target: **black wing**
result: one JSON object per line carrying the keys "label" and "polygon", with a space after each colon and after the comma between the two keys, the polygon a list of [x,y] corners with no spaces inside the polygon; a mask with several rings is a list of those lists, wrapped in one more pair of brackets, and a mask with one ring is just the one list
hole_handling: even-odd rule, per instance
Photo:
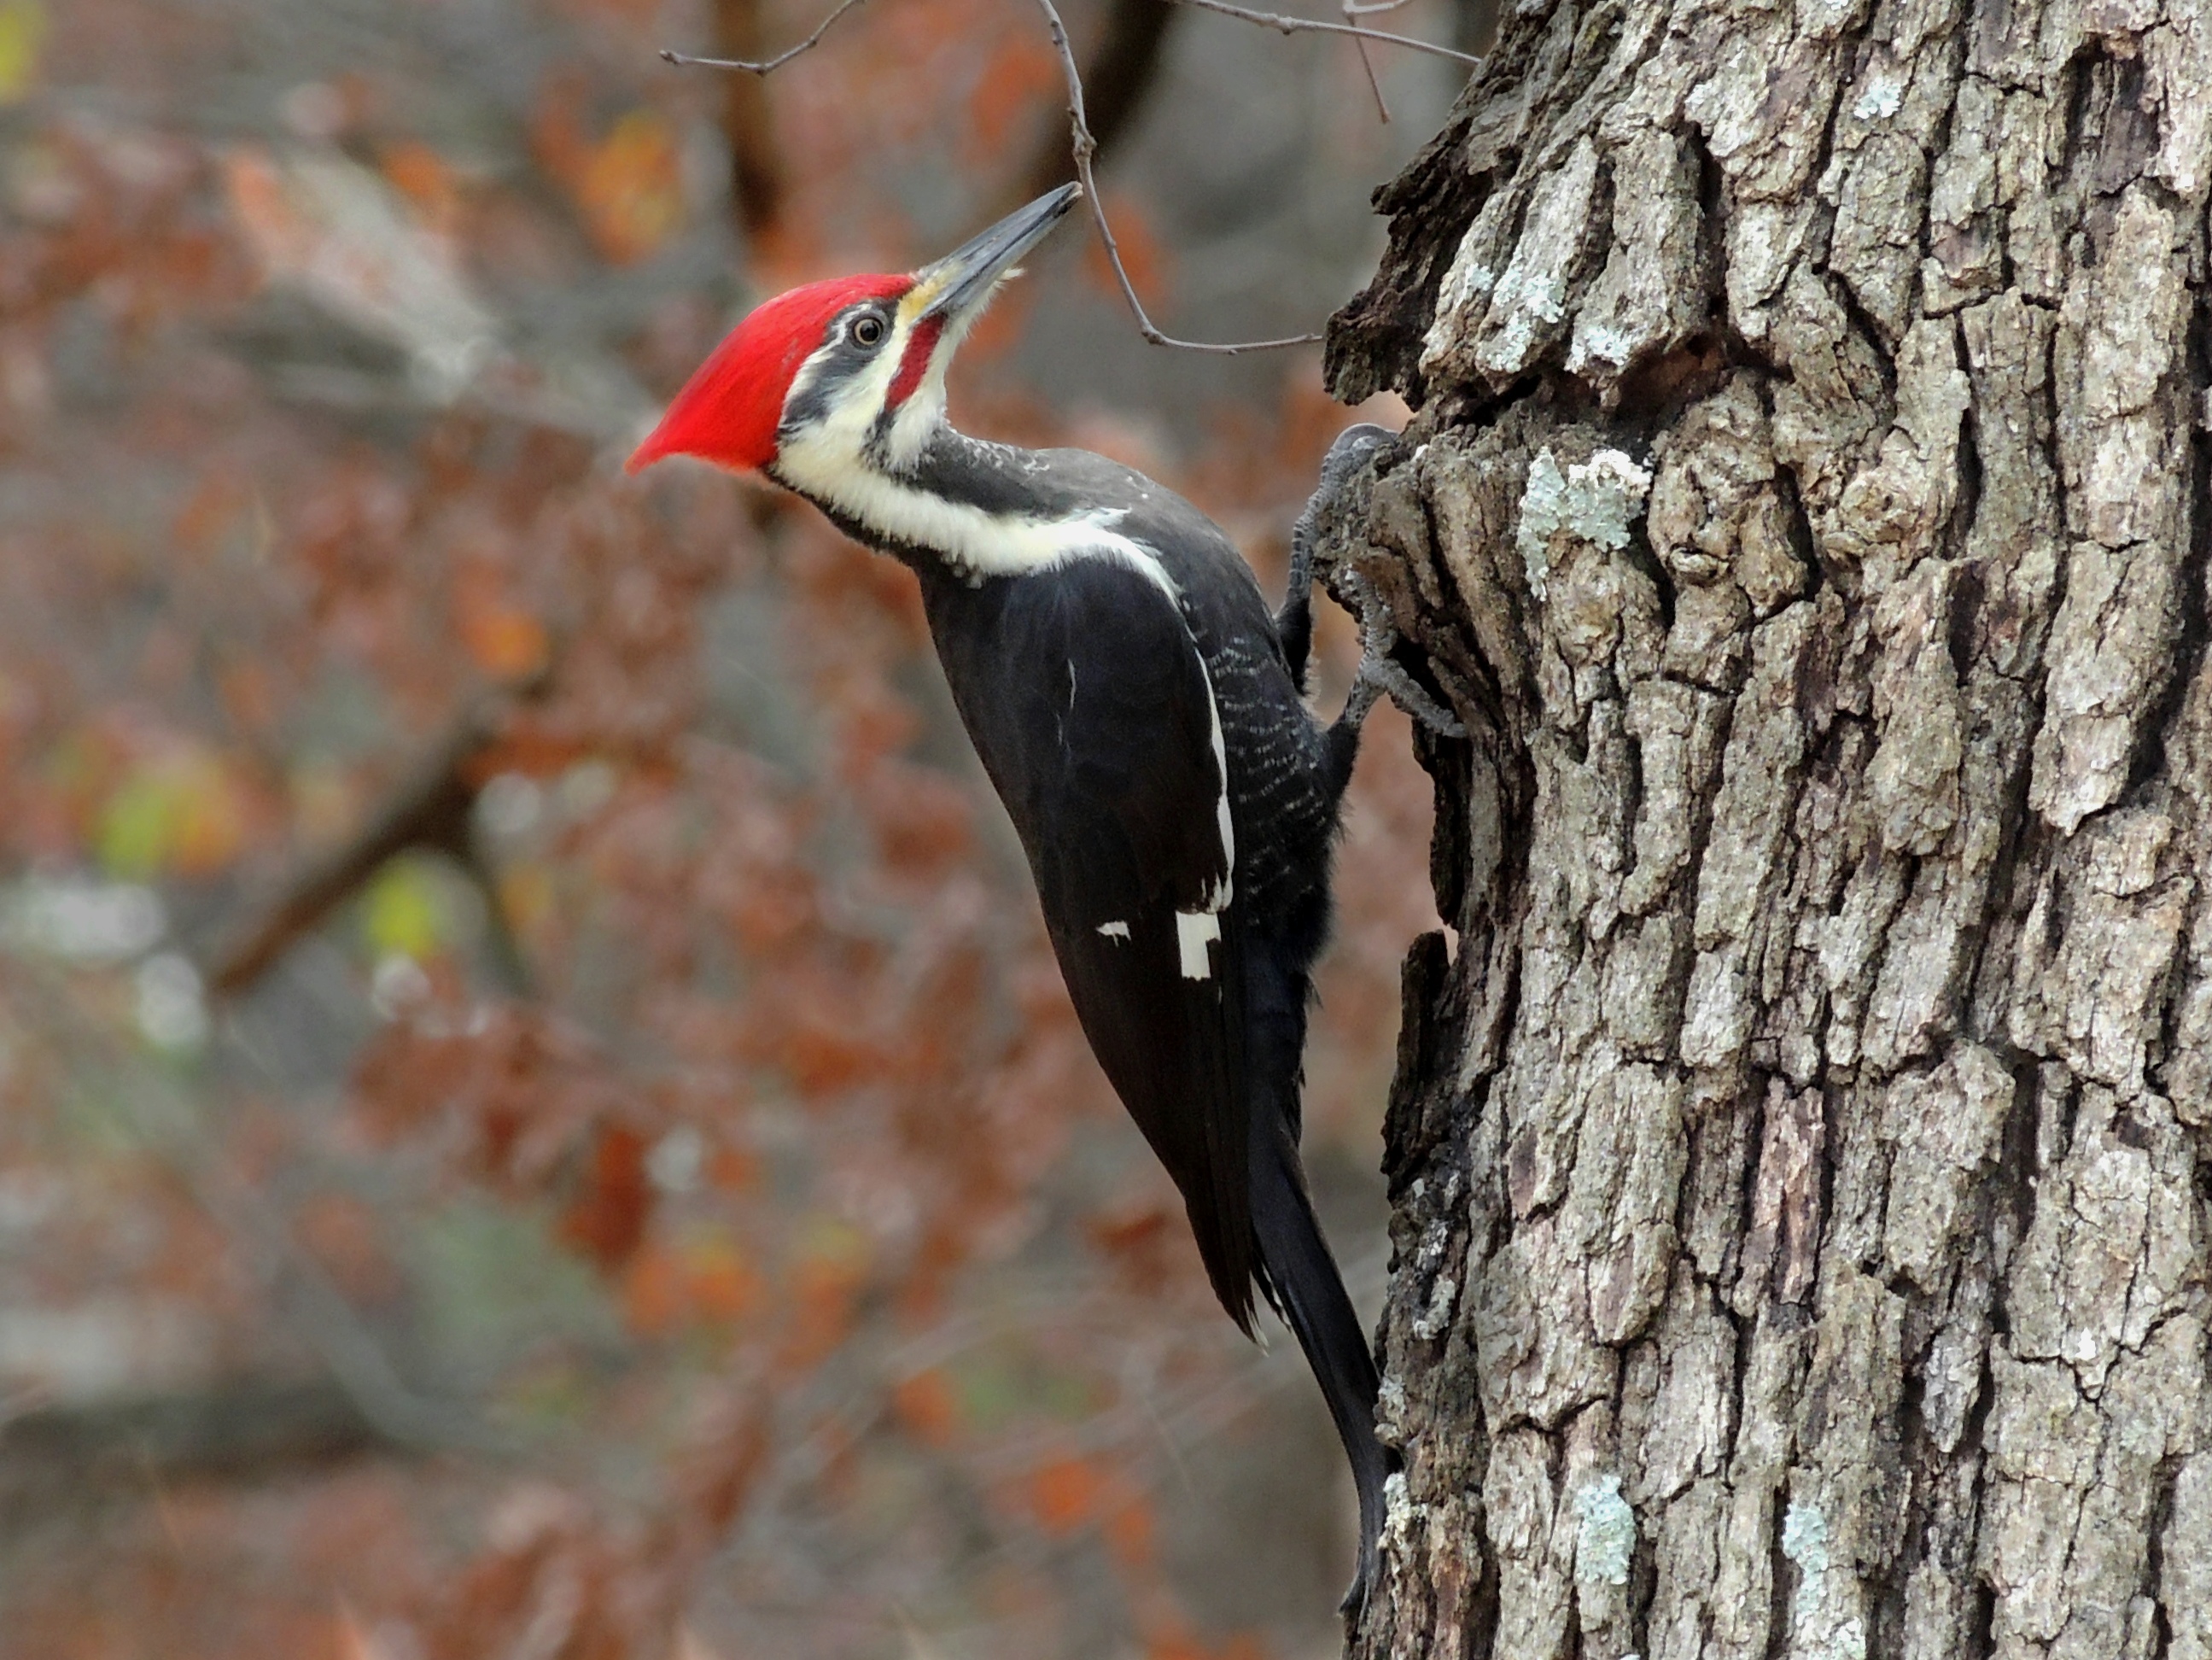
{"label": "black wing", "polygon": [[[1126,563],[1088,557],[1035,576],[929,594],[933,625],[963,718],[1025,845],[1055,952],[1086,1037],[1110,1082],[1182,1192],[1209,1277],[1225,1310],[1249,1332],[1255,1259],[1249,1193],[1241,913],[1231,902],[1231,866],[1218,719],[1203,660],[1174,599],[1146,573]],[[965,611],[958,625],[940,625],[949,612]]]}

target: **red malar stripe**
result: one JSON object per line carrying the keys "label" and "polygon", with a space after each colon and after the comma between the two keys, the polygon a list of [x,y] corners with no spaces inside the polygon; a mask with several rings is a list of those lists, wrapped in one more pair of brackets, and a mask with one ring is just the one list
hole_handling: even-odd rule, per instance
{"label": "red malar stripe", "polygon": [[887,397],[886,410],[896,410],[920,385],[927,370],[929,362],[943,331],[944,319],[933,316],[920,321],[908,344]]}

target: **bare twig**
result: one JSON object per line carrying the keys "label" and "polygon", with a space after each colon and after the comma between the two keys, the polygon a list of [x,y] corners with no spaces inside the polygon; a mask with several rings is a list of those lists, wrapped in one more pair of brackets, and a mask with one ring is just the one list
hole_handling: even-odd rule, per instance
{"label": "bare twig", "polygon": [[[1388,125],[1393,118],[1364,39],[1354,40],[1355,47],[1376,101],[1381,120]],[[1348,23],[1358,16],[1394,11],[1408,3],[1408,0],[1342,0],[1340,10]]]}
{"label": "bare twig", "polygon": [[[1131,124],[1157,76],[1167,35],[1180,14],[1171,0],[1112,0],[1083,70],[1090,125],[1098,148],[1094,161],[1109,155]],[[1076,178],[1066,137],[1056,131],[1047,133],[1032,163],[1018,179],[1009,180],[1006,211]]]}
{"label": "bare twig", "polygon": [[817,46],[830,27],[846,13],[860,4],[862,0],[842,0],[805,39],[772,58],[757,61],[698,57],[664,48],[659,56],[670,64],[683,67],[707,67],[744,71],[764,76]]}
{"label": "bare twig", "polygon": [[1068,97],[1075,167],[1117,283],[1144,338],[1153,344],[1175,349],[1224,355],[1286,348],[1319,342],[1322,337],[1313,333],[1253,342],[1206,343],[1184,341],[1165,334],[1150,319],[1126,270],[1093,174],[1092,160],[1098,147],[1087,123],[1082,82],[1064,23],[1053,0],[1036,0],[1045,19],[1060,60]]}
{"label": "bare twig", "polygon": [[1273,29],[1286,35],[1310,32],[1342,35],[1358,40],[1383,43],[1478,67],[1485,61],[1480,58],[1412,37],[1364,28],[1356,25],[1334,23],[1255,10],[1218,0],[1172,0],[1175,3],[1211,11]]}
{"label": "bare twig", "polygon": [[[1376,105],[1380,119],[1386,125],[1391,121],[1391,113],[1372,61],[1369,54],[1366,41],[1356,39],[1353,44]],[[1350,0],[1346,0],[1346,10],[1347,15],[1351,15]]]}
{"label": "bare twig", "polygon": [[[1116,283],[1144,339],[1170,349],[1230,356],[1316,344],[1324,337],[1312,332],[1256,341],[1219,343],[1187,341],[1169,335],[1152,321],[1127,272],[1095,179],[1093,162],[1100,147],[1086,112],[1082,75],[1054,0],[1037,0],[1059,58],[1068,98],[1073,165]],[[1348,24],[1334,24],[1248,9],[1220,0],[1169,0],[1171,4],[1195,6],[1289,33],[1316,32],[1393,45],[1479,67],[1483,59],[1418,40]],[[817,44],[834,22],[861,0],[842,0],[805,40],[775,58],[758,61],[707,58],[664,50],[660,55],[672,64],[735,70],[765,76]],[[1346,5],[1346,15],[1391,9],[1403,0],[1364,0],[1364,3]],[[1380,105],[1382,94],[1370,64],[1369,74]]]}

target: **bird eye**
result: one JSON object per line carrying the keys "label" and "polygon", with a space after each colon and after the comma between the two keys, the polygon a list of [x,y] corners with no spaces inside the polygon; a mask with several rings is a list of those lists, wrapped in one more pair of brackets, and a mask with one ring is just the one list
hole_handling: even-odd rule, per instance
{"label": "bird eye", "polygon": [[850,336],[855,344],[872,349],[880,344],[885,335],[885,325],[880,318],[872,314],[864,314],[854,321],[850,328]]}

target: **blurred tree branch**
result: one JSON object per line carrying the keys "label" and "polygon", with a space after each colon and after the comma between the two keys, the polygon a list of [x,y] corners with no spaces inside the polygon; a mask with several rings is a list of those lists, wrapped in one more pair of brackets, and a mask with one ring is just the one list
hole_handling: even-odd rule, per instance
{"label": "blurred tree branch", "polygon": [[117,1402],[53,1403],[35,1407],[0,1423],[0,1498],[9,1510],[33,1504],[43,1511],[72,1500],[82,1502],[107,1490],[182,1477],[263,1478],[273,1468],[413,1449],[386,1433],[341,1384],[330,1379],[294,1381],[248,1376],[202,1389]]}
{"label": "blurred tree branch", "polygon": [[[722,122],[732,159],[732,203],[740,226],[750,240],[772,231],[781,214],[786,179],[763,75],[732,76],[726,82]],[[760,50],[762,30],[761,0],[714,0],[712,13],[713,36],[717,52],[733,60],[746,58]],[[816,30],[815,40],[846,8],[842,6]],[[803,51],[810,41],[791,50]]]}
{"label": "blurred tree branch", "polygon": [[487,899],[487,925],[495,964],[516,991],[526,990],[526,970],[501,911],[495,882],[474,841],[471,814],[481,783],[477,763],[502,734],[507,717],[519,703],[540,693],[550,674],[543,670],[528,682],[485,691],[471,700],[415,764],[409,768],[356,836],[301,870],[218,956],[206,976],[210,995],[219,1000],[234,997],[254,985],[298,939],[354,895],[392,858],[414,848],[446,854],[459,864]]}

